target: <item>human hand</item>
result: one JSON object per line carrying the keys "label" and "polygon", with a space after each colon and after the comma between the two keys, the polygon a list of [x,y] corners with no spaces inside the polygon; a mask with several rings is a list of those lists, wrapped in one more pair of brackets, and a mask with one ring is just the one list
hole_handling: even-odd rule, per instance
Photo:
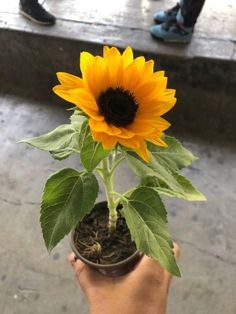
{"label": "human hand", "polygon": [[[93,314],[149,314],[164,314],[166,310],[168,291],[172,276],[171,274],[164,270],[158,262],[144,255],[135,268],[135,271],[132,271],[126,275],[114,278],[106,277],[96,271],[91,269],[81,261],[76,259],[74,253],[71,253],[68,258],[76,274],[77,279],[87,298],[90,308],[90,313]],[[179,256],[179,247],[175,242],[173,251],[177,259]]]}

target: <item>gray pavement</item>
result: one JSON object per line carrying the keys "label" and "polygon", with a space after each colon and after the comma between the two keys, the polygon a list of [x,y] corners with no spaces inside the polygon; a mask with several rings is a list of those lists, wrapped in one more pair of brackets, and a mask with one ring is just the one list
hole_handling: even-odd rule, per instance
{"label": "gray pavement", "polygon": [[[59,124],[67,121],[67,113],[64,108],[57,105],[28,101],[17,96],[1,95],[0,115],[1,119],[1,151],[0,160],[1,168],[0,187],[0,215],[0,314],[47,314],[67,312],[71,314],[78,313],[83,314],[87,313],[87,306],[82,293],[76,285],[74,276],[67,263],[66,258],[70,250],[67,238],[60,243],[49,256],[44,246],[39,225],[39,208],[40,196],[45,179],[52,172],[65,166],[80,168],[80,163],[76,155],[64,162],[54,161],[45,153],[16,142],[22,138],[34,136],[50,130]],[[235,186],[236,171],[235,146],[226,142],[222,145],[210,143],[181,136],[184,144],[201,158],[190,168],[184,171],[205,194],[209,200],[205,203],[190,203],[172,199],[166,200],[169,211],[169,222],[172,235],[181,245],[181,254],[180,265],[183,275],[181,279],[175,279],[171,291],[168,313],[185,314],[193,313],[198,314],[232,314],[236,312],[235,292],[236,286],[235,270],[236,264],[235,231],[236,218],[235,205],[236,201]],[[136,180],[123,164],[118,175],[122,178],[122,182],[117,181],[117,190],[126,188]],[[102,190],[99,195],[99,199],[105,199]]]}

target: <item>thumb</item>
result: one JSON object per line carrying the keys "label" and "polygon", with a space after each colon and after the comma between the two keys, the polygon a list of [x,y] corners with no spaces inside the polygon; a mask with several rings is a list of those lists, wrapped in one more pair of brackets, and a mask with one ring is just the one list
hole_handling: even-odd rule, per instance
{"label": "thumb", "polygon": [[68,260],[73,268],[75,272],[76,277],[79,284],[85,293],[86,293],[89,288],[90,287],[100,283],[107,279],[105,278],[95,270],[92,269],[76,257],[74,253],[71,253],[68,258]]}

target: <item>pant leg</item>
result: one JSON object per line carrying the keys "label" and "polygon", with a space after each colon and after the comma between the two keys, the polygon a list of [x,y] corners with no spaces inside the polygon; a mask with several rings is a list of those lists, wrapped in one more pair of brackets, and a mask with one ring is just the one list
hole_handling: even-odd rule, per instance
{"label": "pant leg", "polygon": [[194,26],[201,11],[203,7],[205,0],[182,0],[181,3],[181,13],[183,17],[184,22],[184,26],[188,27],[192,27]]}
{"label": "pant leg", "polygon": [[34,3],[37,3],[39,1],[37,0],[20,0],[20,4],[22,5],[26,5]]}

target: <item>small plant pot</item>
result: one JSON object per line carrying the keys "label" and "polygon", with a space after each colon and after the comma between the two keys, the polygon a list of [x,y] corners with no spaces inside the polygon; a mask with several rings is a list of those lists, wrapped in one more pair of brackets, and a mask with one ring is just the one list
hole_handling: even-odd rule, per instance
{"label": "small plant pot", "polygon": [[[94,256],[92,259],[86,256],[81,248],[81,244],[79,248],[78,243],[82,243],[82,247],[86,246],[88,251],[92,247],[91,243],[86,244],[85,241],[80,241],[80,230],[86,228],[86,227],[90,228],[90,234],[99,234],[99,227],[92,229],[91,225],[93,225],[94,221],[99,224],[101,220],[108,219],[108,213],[107,202],[101,202],[96,204],[90,214],[86,215],[82,221],[72,230],[71,235],[70,241],[71,247],[77,258],[82,261],[91,268],[96,270],[103,275],[110,277],[115,277],[124,275],[133,270],[135,266],[142,256],[142,254],[136,248],[133,242],[132,242],[131,254],[120,260],[114,263],[107,262],[107,260],[105,264],[99,261],[103,259],[103,243],[105,243],[105,247],[109,247],[106,239],[101,242],[101,247],[99,243],[98,245],[101,250],[98,260],[94,260]],[[128,242],[127,240],[130,236],[129,232],[124,219],[119,215],[118,221],[120,226],[122,222],[122,233],[124,228],[124,233],[126,236],[124,243]],[[123,253],[121,256],[125,256]],[[114,242],[112,245],[115,246]],[[127,251],[125,254],[127,255]],[[82,236],[83,239],[83,233]]]}

